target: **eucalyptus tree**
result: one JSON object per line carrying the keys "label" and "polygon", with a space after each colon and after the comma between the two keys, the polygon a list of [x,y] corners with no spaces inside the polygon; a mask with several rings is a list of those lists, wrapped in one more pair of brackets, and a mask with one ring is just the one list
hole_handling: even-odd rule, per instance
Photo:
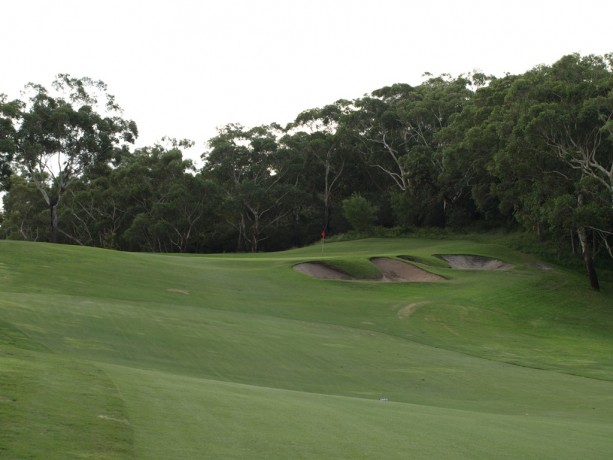
{"label": "eucalyptus tree", "polygon": [[215,183],[206,179],[200,174],[193,174],[188,172],[172,183],[170,187],[167,200],[156,207],[155,211],[157,219],[165,225],[165,233],[173,252],[192,252],[208,243],[209,237],[215,230],[215,224],[219,218],[220,191]]}
{"label": "eucalyptus tree", "polygon": [[394,201],[398,218],[416,223],[433,218],[433,210],[442,207],[443,199],[438,178],[444,170],[441,139],[437,136],[438,132],[450,123],[454,116],[460,112],[472,95],[471,87],[473,80],[463,76],[454,79],[449,74],[430,78],[420,85],[415,87],[405,84],[396,84],[373,91],[370,95],[356,101],[355,124],[363,145],[362,151],[367,162],[385,175],[396,192]]}
{"label": "eucalyptus tree", "polygon": [[15,100],[9,101],[6,95],[0,93],[0,190],[7,189],[9,176],[11,175],[11,165],[16,149],[16,127],[20,117],[20,112],[22,105],[21,101]]}
{"label": "eucalyptus tree", "polygon": [[[212,225],[217,216],[217,195],[215,186],[197,174],[192,161],[183,157],[183,149],[193,146],[192,141],[184,140],[165,139],[151,147],[144,147],[127,156],[120,166],[114,170],[109,179],[116,189],[115,202],[123,215],[123,230],[119,236],[119,244],[134,250],[143,250],[159,252],[185,252],[194,251],[202,242],[203,235]],[[114,206],[108,213],[116,214]]]}
{"label": "eucalyptus tree", "polygon": [[57,230],[66,241],[75,244],[100,247],[112,249],[120,249],[119,238],[125,230],[129,219],[126,201],[127,196],[126,190],[120,187],[116,180],[118,169],[113,169],[107,174],[89,178],[79,178],[66,193],[63,200],[63,205],[58,212],[62,227]]}
{"label": "eucalyptus tree", "polygon": [[298,191],[294,183],[286,181],[288,163],[286,158],[287,150],[279,148],[278,140],[283,132],[279,125],[265,125],[247,129],[238,124],[230,124],[218,130],[218,135],[209,140],[209,150],[201,156],[204,161],[203,174],[218,184],[224,191],[224,213],[226,222],[233,228],[237,236],[236,250],[259,251],[262,242],[269,237],[267,233],[272,227],[279,225],[292,211]]}
{"label": "eucalyptus tree", "polygon": [[[501,201],[500,179],[496,173],[496,157],[508,141],[510,124],[506,123],[503,109],[509,89],[518,76],[508,75],[501,78],[487,77],[482,74],[475,74],[473,78],[473,95],[463,106],[462,110],[453,117],[450,123],[435,134],[442,149],[442,169],[439,179],[447,217],[451,224],[469,224],[475,220],[485,221],[492,225],[508,224],[514,220],[513,210],[509,208],[509,203]],[[523,176],[510,179],[509,183],[516,184]],[[503,173],[503,177],[508,178],[511,172]]]}
{"label": "eucalyptus tree", "polygon": [[27,181],[19,175],[12,175],[10,179],[10,189],[3,198],[3,203],[4,211],[0,228],[0,238],[17,240],[36,241],[44,241],[48,239],[49,228],[48,228],[46,216],[47,209],[42,200],[39,199],[39,193],[32,183]]}
{"label": "eucalyptus tree", "polygon": [[53,92],[38,84],[27,84],[25,91],[27,98],[20,114],[20,122],[16,135],[16,160],[19,172],[37,187],[49,210],[50,222],[50,241],[56,242],[58,231],[58,210],[65,193],[82,174],[114,161],[127,149],[127,145],[134,142],[137,135],[137,128],[134,122],[122,118],[122,113],[113,96],[108,93],[106,83],[88,78],[74,78],[66,74],[59,74],[52,85]]}
{"label": "eucalyptus tree", "polygon": [[588,177],[599,183],[608,193],[611,207],[613,207],[613,153],[611,139],[613,132],[613,55],[601,56],[582,56],[574,54],[562,58],[547,70],[541,82],[541,91],[538,104],[531,106],[530,115],[533,119],[530,128],[536,132],[556,154],[562,160],[571,167],[580,172],[583,177]]}
{"label": "eucalyptus tree", "polygon": [[[524,178],[534,178],[533,182],[519,191],[514,183],[515,194],[522,200],[522,205],[547,224],[554,227],[564,221],[577,236],[582,250],[583,258],[592,289],[600,289],[593,258],[598,241],[610,249],[611,226],[613,222],[613,144],[610,133],[613,117],[613,77],[610,56],[581,56],[574,54],[562,58],[551,66],[539,66],[518,78],[509,89],[504,108],[506,123],[509,128],[509,143],[497,160],[502,174],[511,171]],[[566,219],[559,219],[562,214],[568,215]]]}
{"label": "eucalyptus tree", "polygon": [[352,191],[342,191],[350,180],[349,175],[354,177],[360,174],[356,169],[360,161],[350,143],[350,137],[344,128],[343,119],[350,110],[350,101],[340,100],[333,104],[307,110],[300,113],[293,122],[286,127],[287,134],[281,140],[282,144],[293,151],[301,158],[302,170],[298,176],[301,188],[315,194],[323,205],[323,215],[321,219],[321,229],[325,232],[329,231],[332,208]]}

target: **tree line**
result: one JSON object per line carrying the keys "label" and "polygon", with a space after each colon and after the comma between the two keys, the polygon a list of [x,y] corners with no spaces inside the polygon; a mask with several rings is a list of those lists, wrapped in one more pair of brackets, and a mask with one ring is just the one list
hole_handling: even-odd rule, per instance
{"label": "tree line", "polygon": [[39,84],[27,84],[22,101],[0,95],[0,181],[5,192],[0,238],[69,243],[133,251],[180,252],[269,251],[309,244],[324,234],[342,233],[352,228],[366,230],[374,225],[409,230],[426,226],[456,229],[495,228],[522,228],[582,256],[593,289],[600,287],[593,262],[597,254],[613,255],[611,244],[613,233],[613,55],[570,55],[522,74],[499,77],[481,74],[427,76],[420,85],[393,84],[352,100],[340,100],[325,106],[304,110],[286,127],[275,123],[250,128],[228,123],[208,143],[201,169],[183,155],[192,141],[165,138],[151,147],[133,148],[138,132],[136,122],[124,119],[120,108],[102,81],[58,75],[50,90]]}

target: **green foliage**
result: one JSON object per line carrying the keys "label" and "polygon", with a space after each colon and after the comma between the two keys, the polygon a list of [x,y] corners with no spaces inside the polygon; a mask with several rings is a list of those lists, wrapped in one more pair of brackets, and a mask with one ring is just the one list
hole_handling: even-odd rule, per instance
{"label": "green foliage", "polygon": [[137,132],[135,123],[120,117],[120,110],[104,83],[86,77],[78,79],[65,74],[59,74],[52,85],[57,94],[51,92],[41,85],[31,83],[26,86],[27,101],[21,105],[17,113],[12,114],[17,120],[18,129],[14,130],[15,158],[21,175],[34,185],[40,193],[50,212],[50,224],[49,237],[52,242],[58,242],[58,209],[66,191],[84,174],[90,174],[118,160],[129,144],[134,142]]}
{"label": "green foliage", "polygon": [[356,231],[368,231],[373,228],[377,218],[377,213],[378,209],[365,198],[358,194],[355,194],[342,201],[343,213],[347,220]]}
{"label": "green foliage", "polygon": [[17,148],[16,139],[16,122],[18,121],[22,103],[19,101],[8,101],[6,95],[0,93],[0,191],[5,190],[9,187],[8,179],[12,173],[11,168],[12,161]]}
{"label": "green foliage", "polygon": [[48,217],[48,211],[42,200],[40,200],[40,193],[33,184],[28,182],[18,175],[13,175],[10,180],[11,187],[10,192],[3,197],[3,201],[5,213],[0,230],[0,236],[7,239],[16,240],[39,241],[47,241],[49,232]]}

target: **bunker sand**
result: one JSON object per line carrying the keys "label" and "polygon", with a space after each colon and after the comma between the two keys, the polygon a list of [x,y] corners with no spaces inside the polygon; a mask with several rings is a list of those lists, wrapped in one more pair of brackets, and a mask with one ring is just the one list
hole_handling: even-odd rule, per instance
{"label": "bunker sand", "polygon": [[497,259],[482,256],[457,254],[436,254],[435,256],[447,262],[451,268],[465,270],[508,270],[514,267],[513,265]]}
{"label": "bunker sand", "polygon": [[[445,280],[441,276],[428,272],[408,263],[393,259],[380,257],[371,259],[372,263],[377,266],[381,273],[381,277],[369,280],[384,282],[428,282]],[[321,262],[307,262],[298,264],[293,267],[296,271],[319,279],[336,280],[355,280],[359,279],[348,274],[336,268]]]}
{"label": "bunker sand", "polygon": [[438,275],[429,272],[419,268],[414,265],[394,259],[386,258],[374,258],[370,261],[377,266],[383,275],[382,281],[397,282],[428,282],[445,280],[444,278]]}
{"label": "bunker sand", "polygon": [[[381,276],[377,278],[368,278],[372,281],[389,282],[434,282],[444,280],[445,278],[420,268],[411,263],[387,257],[376,257],[369,260],[381,271]],[[451,268],[463,270],[511,270],[515,265],[496,259],[483,256],[463,254],[435,254],[435,256],[447,262]],[[337,268],[321,262],[305,262],[293,266],[294,270],[318,279],[331,280],[355,280],[362,279],[353,276]],[[410,259],[410,256],[400,256],[405,259]]]}

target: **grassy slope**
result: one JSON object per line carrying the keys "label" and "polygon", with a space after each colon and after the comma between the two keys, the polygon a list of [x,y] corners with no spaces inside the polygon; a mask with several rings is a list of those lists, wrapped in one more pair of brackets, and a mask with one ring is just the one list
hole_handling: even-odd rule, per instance
{"label": "grassy slope", "polygon": [[[608,458],[613,450],[613,285],[605,282],[602,294],[590,292],[581,276],[558,269],[546,272],[534,268],[530,257],[497,246],[471,242],[404,239],[348,242],[308,248],[276,254],[183,257],[124,253],[72,247],[0,242],[0,448],[0,454],[10,458],[246,458],[407,458],[407,452],[415,457],[464,458]],[[343,261],[359,273],[367,273],[369,256],[419,256],[429,269],[450,279],[444,283],[402,284],[318,281],[290,270],[292,264],[308,260]],[[448,269],[433,253],[468,253],[495,256],[517,265],[509,272],[461,272]]]}

